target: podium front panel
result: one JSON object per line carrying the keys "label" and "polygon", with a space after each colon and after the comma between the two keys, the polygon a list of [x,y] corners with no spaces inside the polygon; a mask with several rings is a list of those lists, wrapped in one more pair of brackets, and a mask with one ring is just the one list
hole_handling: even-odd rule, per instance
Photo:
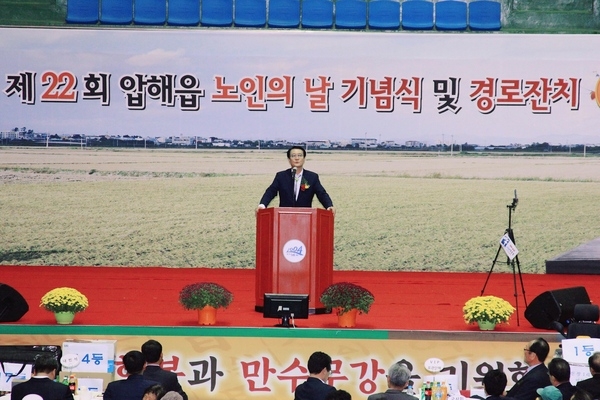
{"label": "podium front panel", "polygon": [[311,253],[313,250],[311,247],[311,234],[314,228],[312,214],[308,213],[294,212],[292,213],[280,212],[277,216],[276,226],[279,225],[279,233],[276,239],[276,247],[279,251],[274,254],[277,258],[273,271],[274,293],[309,294],[311,290],[310,279],[311,274],[310,267]]}

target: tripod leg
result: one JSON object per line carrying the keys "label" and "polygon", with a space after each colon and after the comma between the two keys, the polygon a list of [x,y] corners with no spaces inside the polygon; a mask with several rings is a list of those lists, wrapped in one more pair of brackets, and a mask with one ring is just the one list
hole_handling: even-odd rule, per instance
{"label": "tripod leg", "polygon": [[515,268],[515,262],[516,256],[511,262],[512,269],[513,275],[514,299],[515,297],[515,309],[517,317],[517,326],[520,326],[519,307],[517,287],[516,277]]}
{"label": "tripod leg", "polygon": [[521,289],[524,300],[525,305],[526,309],[528,307],[528,303],[527,303],[524,285],[520,267],[520,263],[517,255],[515,258],[518,271],[518,273],[520,280]]}
{"label": "tripod leg", "polygon": [[481,291],[481,296],[483,296],[484,292],[490,277],[493,271],[494,267],[496,263],[500,252],[502,248],[502,246],[499,246],[495,257],[492,263],[491,267],[489,271],[485,282],[483,287]]}

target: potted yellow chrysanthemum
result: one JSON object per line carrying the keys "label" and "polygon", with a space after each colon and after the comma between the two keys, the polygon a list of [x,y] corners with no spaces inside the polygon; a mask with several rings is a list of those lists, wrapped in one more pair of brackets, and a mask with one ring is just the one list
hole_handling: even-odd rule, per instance
{"label": "potted yellow chrysanthemum", "polygon": [[463,308],[464,319],[467,324],[478,323],[481,330],[493,330],[498,323],[507,323],[514,312],[515,308],[510,303],[503,299],[495,296],[477,296],[467,301]]}
{"label": "potted yellow chrysanthemum", "polygon": [[46,310],[54,313],[58,324],[69,324],[73,321],[75,313],[83,311],[88,307],[88,301],[87,297],[77,290],[69,287],[60,287],[51,290],[44,295],[41,300],[40,306]]}

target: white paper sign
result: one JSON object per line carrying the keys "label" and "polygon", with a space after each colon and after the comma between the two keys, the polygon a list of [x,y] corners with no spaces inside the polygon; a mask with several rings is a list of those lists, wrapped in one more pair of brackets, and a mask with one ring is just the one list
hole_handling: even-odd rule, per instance
{"label": "white paper sign", "polygon": [[504,250],[508,258],[512,261],[517,255],[519,251],[518,250],[515,245],[510,238],[507,232],[500,240],[500,244]]}
{"label": "white paper sign", "polygon": [[600,351],[600,339],[594,338],[577,338],[573,339],[562,339],[562,346],[563,358],[571,364],[576,364],[584,366],[588,366],[588,358],[595,352]]}
{"label": "white paper sign", "polygon": [[[115,366],[116,341],[112,340],[92,340],[88,341],[69,341],[63,342],[63,353],[72,358],[75,356],[78,362],[74,367],[68,368],[65,365],[65,370],[72,372],[91,372],[110,373],[114,372]],[[75,359],[72,359],[73,363],[75,363]]]}
{"label": "white paper sign", "polygon": [[20,381],[30,380],[31,376],[32,370],[32,365],[28,364],[24,365],[20,363],[11,363],[3,362],[0,371],[0,391],[11,391],[12,387],[12,382],[14,378]]}

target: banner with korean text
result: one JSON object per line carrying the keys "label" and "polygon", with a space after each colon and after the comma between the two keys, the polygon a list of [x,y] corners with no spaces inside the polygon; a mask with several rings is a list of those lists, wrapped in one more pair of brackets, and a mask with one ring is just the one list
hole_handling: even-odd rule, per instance
{"label": "banner with korean text", "polygon": [[544,142],[566,144],[596,144],[600,117],[600,63],[596,54],[600,44],[599,35],[539,35],[351,32],[179,29],[46,29],[0,28],[0,70],[3,80],[0,102],[1,116],[0,132],[25,127],[41,132],[62,135],[164,137],[216,137],[241,140],[344,141],[367,136],[400,144],[415,141],[427,144],[445,143],[498,144]]}

